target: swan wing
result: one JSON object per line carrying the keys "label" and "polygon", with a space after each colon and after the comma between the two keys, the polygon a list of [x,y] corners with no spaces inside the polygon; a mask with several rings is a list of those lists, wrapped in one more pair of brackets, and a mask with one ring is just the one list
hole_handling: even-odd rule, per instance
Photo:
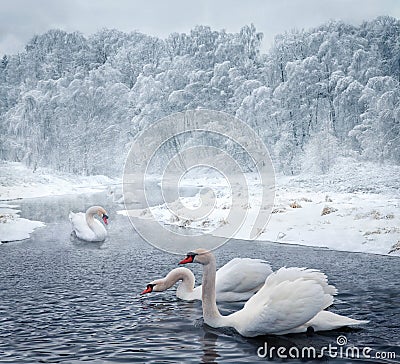
{"label": "swan wing", "polygon": [[89,228],[86,221],[85,216],[85,214],[81,212],[77,213],[70,212],[69,217],[70,220],[72,225],[73,230],[75,230],[75,232],[82,231]]}
{"label": "swan wing", "polygon": [[217,300],[222,294],[231,293],[233,297],[235,294],[241,294],[248,293],[247,297],[244,298],[247,299],[263,285],[266,279],[272,272],[270,265],[265,261],[260,259],[242,258],[234,258],[218,270],[216,274],[216,288]]}
{"label": "swan wing", "polygon": [[323,278],[324,274],[318,271],[301,268],[281,268],[267,278],[265,283],[258,293],[251,297],[246,303],[243,309],[229,316],[228,316],[234,326],[241,335],[250,337],[265,334],[275,334],[283,332],[288,333],[311,320],[315,316],[322,310],[333,302],[333,298],[331,294],[324,291],[324,285],[320,282],[325,282]]}
{"label": "swan wing", "polygon": [[87,224],[85,214],[81,212],[77,213],[70,212],[69,217],[69,218],[71,222],[72,228],[75,232],[78,238],[85,240],[90,241],[94,240],[97,237]]}
{"label": "swan wing", "polygon": [[285,280],[292,281],[297,279],[300,277],[306,280],[312,280],[318,283],[326,294],[328,294],[332,296],[337,294],[337,290],[334,286],[329,284],[327,276],[323,273],[318,270],[314,269],[308,269],[304,268],[292,267],[288,268],[284,267],[279,270],[279,274],[275,279],[271,280],[270,284],[277,284],[282,281],[287,281]]}

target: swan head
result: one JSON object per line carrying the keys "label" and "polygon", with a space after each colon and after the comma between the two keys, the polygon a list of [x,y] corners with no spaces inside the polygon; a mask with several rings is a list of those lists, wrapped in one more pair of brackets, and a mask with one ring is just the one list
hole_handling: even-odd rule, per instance
{"label": "swan head", "polygon": [[168,289],[171,285],[168,286],[166,283],[167,283],[165,279],[157,279],[147,284],[146,289],[141,292],[141,295],[153,292],[162,292]]}
{"label": "swan head", "polygon": [[153,292],[153,289],[155,285],[151,283],[147,284],[145,291],[144,289],[140,294],[141,294],[141,295]]}
{"label": "swan head", "polygon": [[105,225],[106,224],[107,226],[108,222],[108,218],[109,218],[105,209],[101,207],[99,207],[97,211],[98,217],[99,215],[102,219]]}
{"label": "swan head", "polygon": [[200,248],[193,251],[187,253],[186,257],[181,261],[178,263],[181,264],[194,263],[198,263],[204,265],[208,264],[212,258],[212,253],[209,251],[205,249]]}

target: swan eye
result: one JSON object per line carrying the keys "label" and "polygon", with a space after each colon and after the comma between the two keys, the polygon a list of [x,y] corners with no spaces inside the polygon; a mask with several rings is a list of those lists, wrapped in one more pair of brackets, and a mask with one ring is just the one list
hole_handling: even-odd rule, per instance
{"label": "swan eye", "polygon": [[193,252],[189,252],[188,254],[187,252],[187,257],[185,258],[188,258],[192,260],[192,263],[194,259],[198,254]]}

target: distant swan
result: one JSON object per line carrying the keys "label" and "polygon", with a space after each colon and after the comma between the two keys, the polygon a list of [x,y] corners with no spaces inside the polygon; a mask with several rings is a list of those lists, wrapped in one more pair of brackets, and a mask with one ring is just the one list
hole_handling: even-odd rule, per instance
{"label": "distant swan", "polygon": [[180,264],[195,262],[203,265],[203,279],[202,302],[204,323],[214,328],[225,327],[232,327],[241,335],[247,337],[254,337],[259,335],[272,334],[276,335],[305,332],[310,328],[314,331],[332,330],[345,326],[355,326],[369,322],[349,318],[324,310],[333,303],[333,295],[337,292],[335,287],[327,284],[327,278],[324,274],[317,270],[301,268],[282,268],[268,276],[262,288],[248,300],[242,309],[227,316],[221,315],[216,304],[216,292],[215,288],[216,266],[214,255],[209,251],[202,249],[198,249],[193,252],[189,252],[186,257]]}
{"label": "distant swan", "polygon": [[[260,289],[268,275],[272,274],[272,269],[268,263],[260,259],[242,258],[234,258],[222,267],[216,273],[216,298],[218,302],[231,302],[246,301],[256,292]],[[201,300],[202,289],[201,285],[195,288],[195,276],[189,269],[182,267],[171,270],[165,278],[155,280],[149,283],[146,288],[141,294],[164,291],[173,286],[176,282],[181,281],[176,291],[176,296],[183,300]]]}
{"label": "distant swan", "polygon": [[106,210],[100,206],[92,206],[84,213],[81,212],[77,213],[69,212],[69,218],[71,222],[73,230],[78,238],[83,240],[92,242],[97,241],[104,241],[107,236],[107,231],[100,221],[99,221],[93,217],[97,214],[100,218],[101,217],[104,223],[108,225],[108,218]]}

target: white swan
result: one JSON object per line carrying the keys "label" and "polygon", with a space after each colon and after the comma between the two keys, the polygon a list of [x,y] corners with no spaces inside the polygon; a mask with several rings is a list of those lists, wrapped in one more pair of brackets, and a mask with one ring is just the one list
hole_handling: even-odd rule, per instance
{"label": "white swan", "polygon": [[[242,258],[234,258],[222,267],[216,273],[216,298],[218,302],[231,302],[246,301],[256,292],[262,287],[268,275],[272,274],[272,269],[268,263],[260,259]],[[176,296],[183,300],[201,300],[202,289],[201,285],[195,288],[195,276],[189,269],[182,267],[171,270],[165,278],[155,280],[149,283],[146,288],[141,294],[164,291],[173,286],[176,282],[181,281],[176,291]]]}
{"label": "white swan", "polygon": [[369,322],[367,321],[356,320],[324,310],[333,303],[333,295],[337,293],[336,288],[327,284],[327,277],[321,271],[302,268],[282,268],[268,276],[263,287],[247,301],[244,308],[228,316],[222,316],[218,310],[215,298],[215,288],[216,264],[213,254],[203,249],[198,249],[193,252],[188,253],[186,258],[179,263],[182,264],[195,262],[203,265],[203,282],[202,301],[204,322],[208,325],[215,328],[222,327],[232,327],[243,336],[248,337],[269,334],[281,334],[305,332],[311,327],[315,331],[322,331],[335,329],[345,326],[355,326]]}
{"label": "white swan", "polygon": [[94,218],[94,214],[100,216],[105,224],[108,224],[108,218],[106,210],[100,206],[92,206],[84,213],[81,212],[77,213],[69,212],[69,218],[71,222],[73,230],[78,238],[88,241],[103,241],[107,236],[107,231],[100,221]]}

